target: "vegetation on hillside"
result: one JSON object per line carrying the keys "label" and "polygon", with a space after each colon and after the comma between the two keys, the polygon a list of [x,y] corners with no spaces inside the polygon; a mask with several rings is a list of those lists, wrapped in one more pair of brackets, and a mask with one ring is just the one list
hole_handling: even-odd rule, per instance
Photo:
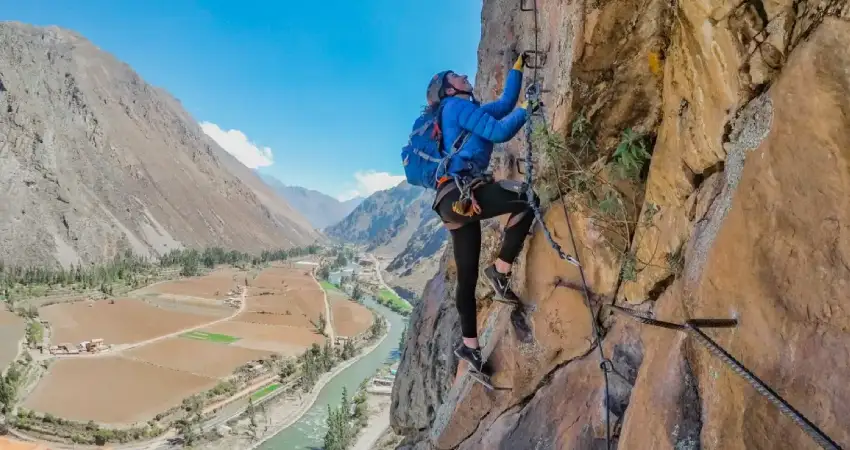
{"label": "vegetation on hillside", "polygon": [[563,199],[568,208],[582,211],[601,231],[604,243],[622,258],[621,275],[623,280],[633,280],[638,272],[647,265],[648,261],[638,261],[635,255],[633,237],[638,226],[652,226],[653,217],[659,211],[654,204],[649,203],[641,215],[642,194],[650,161],[653,135],[637,132],[630,128],[624,129],[614,150],[599,148],[593,125],[581,111],[573,121],[569,135],[564,136],[550,131],[541,125],[535,128],[533,138],[536,149],[541,149],[552,163],[539,174],[540,181],[539,192],[543,205],[557,199],[561,193],[568,198]]}

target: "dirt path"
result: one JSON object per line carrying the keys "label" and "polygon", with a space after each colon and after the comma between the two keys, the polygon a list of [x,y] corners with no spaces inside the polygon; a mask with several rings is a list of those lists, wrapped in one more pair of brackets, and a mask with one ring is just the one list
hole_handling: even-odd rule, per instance
{"label": "dirt path", "polygon": [[377,413],[370,415],[366,426],[359,435],[351,450],[371,450],[375,444],[384,432],[390,425],[390,397],[382,396],[375,399],[375,406],[378,410]]}
{"label": "dirt path", "polygon": [[240,296],[241,297],[240,306],[232,315],[206,323],[182,329],[171,333],[135,343],[114,345],[111,350],[97,353],[82,353],[74,355],[58,354],[56,355],[36,353],[32,355],[34,359],[39,355],[38,359],[65,358],[72,358],[76,359],[83,358],[93,358],[110,356],[138,347],[150,344],[186,333],[194,331],[233,319],[238,315],[245,311],[248,288],[244,286],[240,286],[241,291]]}
{"label": "dirt path", "polygon": [[315,270],[310,272],[311,277],[319,288],[323,293],[324,302],[325,306],[325,333],[329,338],[331,347],[333,348],[335,344],[334,333],[330,311],[330,307],[327,292],[315,276]]}
{"label": "dirt path", "polygon": [[[382,275],[380,266],[379,261],[375,255],[369,254],[375,265],[375,272],[378,278],[379,284],[385,288],[395,293],[395,290],[385,283]],[[412,306],[407,300],[400,296],[396,293],[399,298],[406,303],[412,308]]]}

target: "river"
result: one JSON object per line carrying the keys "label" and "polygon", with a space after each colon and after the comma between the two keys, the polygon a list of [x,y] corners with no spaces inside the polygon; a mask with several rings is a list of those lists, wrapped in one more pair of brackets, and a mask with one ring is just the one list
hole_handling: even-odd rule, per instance
{"label": "river", "polygon": [[[333,407],[338,407],[344,387],[348,390],[350,399],[363,380],[371,377],[379,367],[383,366],[393,358],[398,358],[398,341],[408,319],[378,304],[371,297],[365,296],[363,302],[388,319],[391,328],[388,336],[375,350],[344,370],[330,381],[320,392],[314,405],[295,423],[272,437],[257,448],[261,450],[295,450],[322,449],[326,430],[327,408],[329,404]],[[338,281],[339,273],[331,274],[330,281]]]}

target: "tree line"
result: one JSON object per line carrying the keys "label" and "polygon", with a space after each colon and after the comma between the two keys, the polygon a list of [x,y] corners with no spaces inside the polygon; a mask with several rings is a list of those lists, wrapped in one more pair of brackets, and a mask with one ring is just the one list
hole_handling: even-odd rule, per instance
{"label": "tree line", "polygon": [[350,340],[346,340],[342,347],[332,348],[327,340],[323,346],[315,343],[306,351],[297,357],[296,363],[288,361],[281,366],[280,376],[282,381],[284,381],[296,372],[296,368],[300,366],[300,372],[297,383],[298,387],[305,393],[310,391],[323,373],[330,371],[338,362],[350,359],[356,355],[356,349]]}
{"label": "tree line", "polygon": [[353,400],[349,399],[347,390],[344,386],[340,405],[334,409],[328,404],[327,430],[324,439],[323,450],[345,450],[351,446],[359,430],[367,424],[367,411],[365,387],[366,380],[361,384],[361,388]]}
{"label": "tree line", "polygon": [[264,251],[257,255],[216,247],[207,248],[202,250],[194,249],[174,249],[156,260],[135,254],[129,249],[115,255],[112,259],[101,264],[84,265],[80,264],[73,265],[69,268],[57,267],[23,266],[9,265],[0,261],[0,289],[8,290],[18,285],[81,285],[85,288],[94,288],[104,284],[122,281],[130,282],[137,276],[154,272],[158,268],[181,267],[181,275],[188,276],[197,275],[202,267],[212,268],[219,264],[252,264],[256,265],[268,262],[285,260],[289,258],[315,254],[321,248],[317,245],[296,248]]}

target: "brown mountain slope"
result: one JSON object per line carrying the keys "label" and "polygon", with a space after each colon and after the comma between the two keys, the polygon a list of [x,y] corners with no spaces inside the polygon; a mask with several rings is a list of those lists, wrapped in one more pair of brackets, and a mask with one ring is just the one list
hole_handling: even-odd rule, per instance
{"label": "brown mountain slope", "polygon": [[232,173],[222,150],[205,134],[178,101],[162,90],[148,85],[129,67],[75,33],[54,27],[39,28],[13,22],[0,23],[0,224],[0,260],[16,264],[92,262],[107,257],[124,248],[152,256],[174,247],[216,245],[248,251],[305,244],[318,235],[281,199],[263,195],[263,190],[240,179],[245,177]]}

